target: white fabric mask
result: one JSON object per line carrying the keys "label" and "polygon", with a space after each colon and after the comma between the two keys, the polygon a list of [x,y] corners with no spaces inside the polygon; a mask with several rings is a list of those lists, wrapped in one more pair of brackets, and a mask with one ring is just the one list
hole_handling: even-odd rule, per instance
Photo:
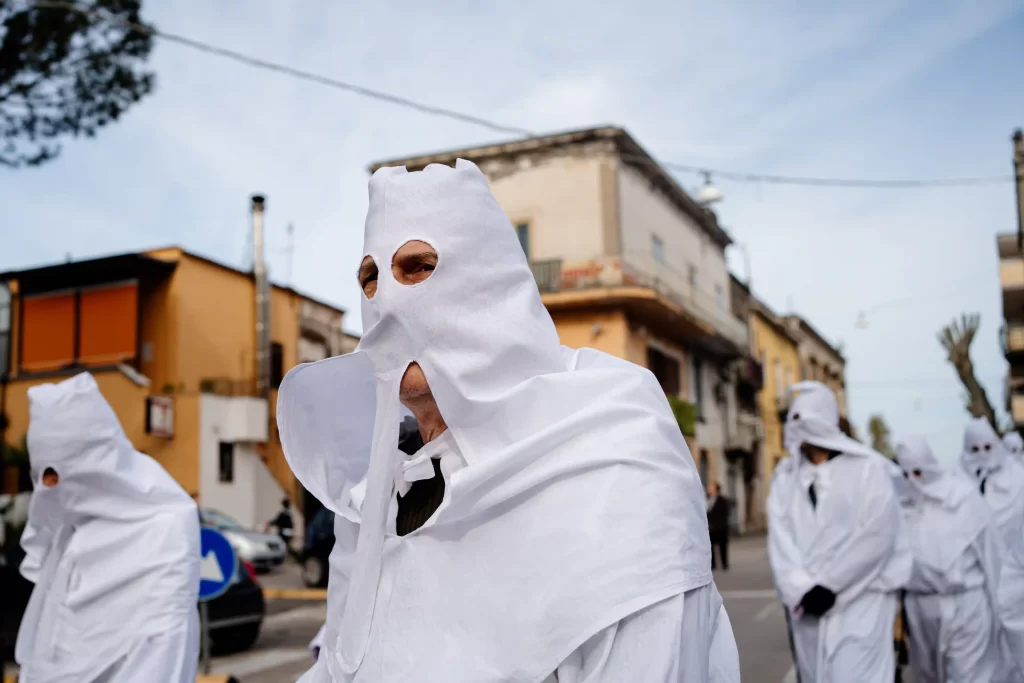
{"label": "white fabric mask", "polygon": [[898,441],[896,449],[896,459],[909,486],[920,495],[926,496],[936,501],[955,504],[959,501],[950,499],[954,489],[952,481],[935,458],[927,441],[922,436],[910,435]]}
{"label": "white fabric mask", "polygon": [[804,458],[799,447],[804,443],[840,453],[876,457],[883,457],[878,453],[844,434],[839,427],[839,411],[835,394],[824,384],[814,381],[804,381],[791,386],[793,396],[784,426],[784,444],[787,450],[802,467]]}
{"label": "white fabric mask", "polygon": [[[281,386],[277,414],[284,452],[293,471],[308,490],[343,519],[360,522],[343,615],[328,616],[323,653],[336,679],[358,670],[371,643],[371,623],[385,622],[409,635],[406,657],[420,659],[410,676],[434,675],[444,680],[475,680],[471,661],[518,673],[508,679],[529,680],[534,667],[545,675],[584,638],[587,629],[630,604],[638,605],[685,585],[702,586],[710,581],[710,555],[703,493],[693,463],[661,389],[651,374],[629,363],[594,352],[563,349],[512,226],[490,192],[486,178],[472,163],[459,160],[454,168],[432,165],[419,172],[384,167],[371,178],[364,247],[379,271],[376,294],[362,303],[364,335],[355,353],[292,369]],[[420,365],[465,467],[452,474],[445,507],[431,525],[403,538],[385,538],[386,518],[403,454],[396,448],[400,419],[399,384],[411,361]],[[417,577],[403,576],[394,590],[412,591],[419,576],[431,579],[430,589],[405,598],[430,619],[431,628],[419,630],[397,617],[404,600],[392,596],[384,607],[376,602],[386,543],[390,553],[417,552]],[[427,242],[437,253],[438,265],[426,280],[409,287],[392,276],[392,257],[407,241]],[[474,654],[441,674],[426,661],[443,656],[444,643],[420,644],[440,633]],[[611,507],[632,512],[616,518],[615,543],[593,541],[576,531],[595,526]],[[467,564],[471,556],[495,588],[476,596]],[[357,520],[347,502],[365,477],[365,494]],[[461,531],[457,543],[437,543],[456,524]],[[486,634],[505,633],[500,643]],[[504,606],[488,605],[500,597]]]}
{"label": "white fabric mask", "polygon": [[966,473],[978,480],[983,479],[1003,466],[1008,456],[1007,452],[1002,442],[989,422],[984,418],[979,417],[971,421],[965,430],[963,451],[961,457],[961,463]]}

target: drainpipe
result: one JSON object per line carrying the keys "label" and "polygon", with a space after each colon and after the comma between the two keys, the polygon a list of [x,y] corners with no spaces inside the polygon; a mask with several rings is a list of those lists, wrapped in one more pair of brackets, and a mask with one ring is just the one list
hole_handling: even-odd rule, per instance
{"label": "drainpipe", "polygon": [[256,353],[256,379],[257,395],[263,398],[268,398],[270,381],[270,336],[269,283],[264,254],[264,196],[254,194],[251,198],[253,239],[253,272],[255,287]]}

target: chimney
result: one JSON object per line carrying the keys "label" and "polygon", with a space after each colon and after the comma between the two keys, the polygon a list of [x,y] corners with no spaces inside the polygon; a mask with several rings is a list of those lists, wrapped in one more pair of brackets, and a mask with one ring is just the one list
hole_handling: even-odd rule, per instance
{"label": "chimney", "polygon": [[251,199],[253,239],[253,273],[255,286],[256,354],[256,375],[257,395],[264,398],[269,397],[270,381],[270,320],[269,297],[269,281],[264,256],[264,197],[260,195],[253,195]]}

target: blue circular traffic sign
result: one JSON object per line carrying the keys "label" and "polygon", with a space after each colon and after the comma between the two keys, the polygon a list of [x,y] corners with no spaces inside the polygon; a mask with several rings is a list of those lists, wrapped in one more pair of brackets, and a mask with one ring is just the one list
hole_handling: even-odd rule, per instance
{"label": "blue circular traffic sign", "polygon": [[237,568],[237,559],[233,548],[227,538],[218,531],[208,527],[201,527],[201,546],[199,600],[204,601],[211,600],[225,593],[234,580]]}

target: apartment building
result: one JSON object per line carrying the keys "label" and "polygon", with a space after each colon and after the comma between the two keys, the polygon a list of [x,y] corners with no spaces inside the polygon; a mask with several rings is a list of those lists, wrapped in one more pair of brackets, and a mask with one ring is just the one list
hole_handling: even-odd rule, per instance
{"label": "apartment building", "polygon": [[1009,365],[1005,394],[1006,408],[1017,430],[1024,431],[1024,253],[1021,248],[1024,237],[1024,133],[1019,129],[1013,133],[1013,162],[1017,180],[1015,189],[1017,208],[1017,223],[1015,233],[1002,234],[997,237],[997,243],[1004,323],[1001,330],[1001,338],[1004,354]]}
{"label": "apartment building", "polygon": [[[283,456],[275,420],[276,390],[287,370],[295,364],[345,352],[355,341],[342,331],[343,310],[284,287],[269,287],[269,389],[263,393],[257,385],[257,330],[254,275],[174,247],[0,273],[0,436],[9,444],[18,444],[28,428],[28,388],[41,383],[59,381],[84,370],[92,372],[134,446],[158,460],[201,505],[217,508],[247,526],[259,526],[272,516],[284,495],[293,499],[301,512],[307,502]],[[8,467],[2,482],[6,491],[19,486],[18,468]]]}

